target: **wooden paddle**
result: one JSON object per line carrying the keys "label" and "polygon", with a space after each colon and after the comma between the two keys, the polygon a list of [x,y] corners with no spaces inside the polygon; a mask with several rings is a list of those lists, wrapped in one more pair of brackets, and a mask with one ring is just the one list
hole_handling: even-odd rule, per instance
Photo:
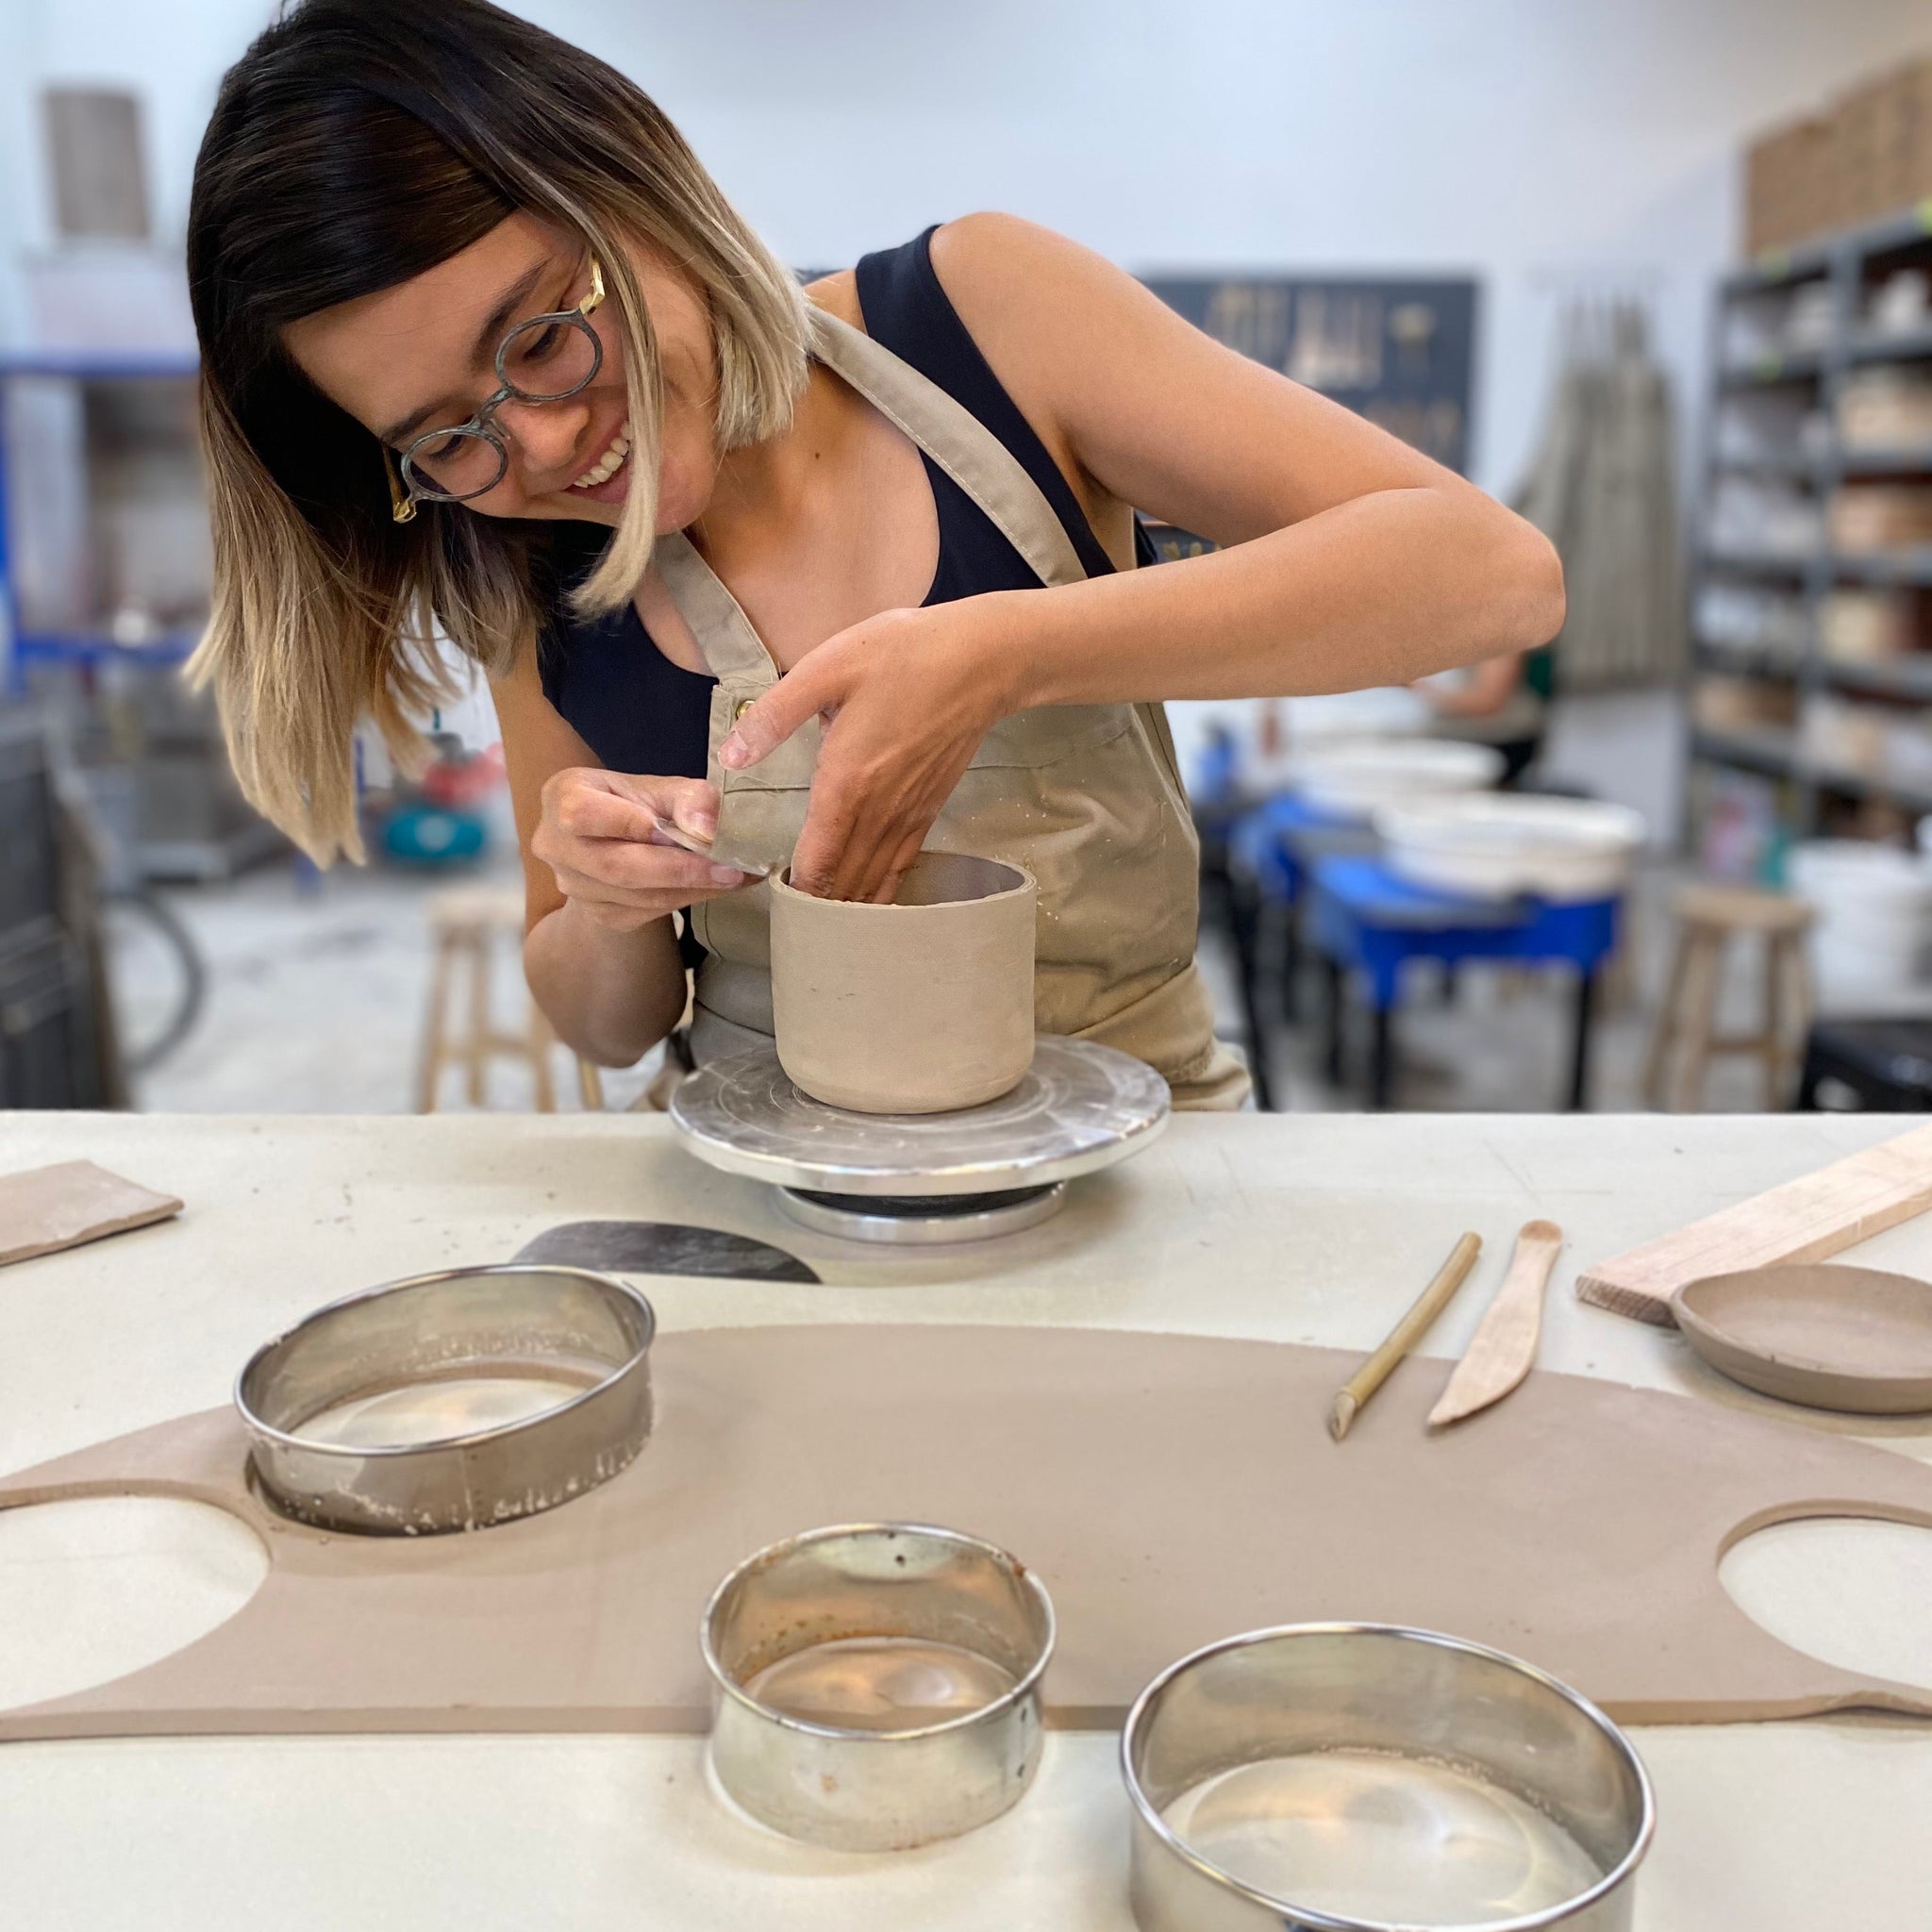
{"label": "wooden paddle", "polygon": [[1507,1274],[1450,1381],[1426,1420],[1433,1426],[1457,1422],[1500,1400],[1521,1383],[1534,1363],[1539,1341],[1544,1291],[1563,1241],[1560,1228],[1547,1220],[1534,1220],[1522,1226]]}

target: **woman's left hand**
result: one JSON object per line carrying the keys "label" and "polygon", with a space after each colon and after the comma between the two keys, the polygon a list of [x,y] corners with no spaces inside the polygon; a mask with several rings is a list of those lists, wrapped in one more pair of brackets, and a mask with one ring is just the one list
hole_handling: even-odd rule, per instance
{"label": "woman's left hand", "polygon": [[825,721],[807,819],[791,862],[791,881],[803,891],[838,899],[888,903],[992,724],[1014,709],[1021,650],[1015,622],[1016,592],[994,592],[937,606],[889,610],[838,634],[812,649],[739,719],[718,754],[727,771],[757,764],[815,715]]}

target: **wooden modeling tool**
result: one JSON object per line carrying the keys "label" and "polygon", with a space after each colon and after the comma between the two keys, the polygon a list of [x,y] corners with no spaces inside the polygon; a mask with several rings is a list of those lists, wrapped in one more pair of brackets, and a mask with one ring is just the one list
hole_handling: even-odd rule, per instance
{"label": "wooden modeling tool", "polygon": [[1436,1276],[1387,1338],[1335,1396],[1328,1419],[1329,1433],[1338,1443],[1345,1437],[1359,1411],[1403,1358],[1424,1336],[1469,1274],[1482,1248],[1479,1235],[1465,1232]]}
{"label": "wooden modeling tool", "polygon": [[1539,1342],[1544,1290],[1562,1245],[1561,1228],[1547,1220],[1532,1220],[1520,1229],[1509,1267],[1453,1376],[1426,1420],[1432,1427],[1459,1421],[1499,1401],[1521,1383],[1534,1364]]}

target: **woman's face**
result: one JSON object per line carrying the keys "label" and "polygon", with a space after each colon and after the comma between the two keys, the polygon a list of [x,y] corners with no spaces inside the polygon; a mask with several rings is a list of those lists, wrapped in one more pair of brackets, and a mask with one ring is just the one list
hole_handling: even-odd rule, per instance
{"label": "woman's face", "polygon": [[[498,387],[493,359],[505,332],[532,316],[573,308],[589,293],[588,259],[580,243],[520,212],[467,248],[403,284],[305,317],[283,332],[290,354],[322,391],[398,453],[425,431],[464,424]],[[631,476],[623,339],[614,301],[608,299],[589,317],[605,351],[598,374],[583,391],[546,405],[506,400],[494,417],[508,449],[508,466],[499,483],[463,507],[491,516],[618,523]],[[715,481],[715,355],[707,309],[690,281],[640,250],[631,258],[648,308],[659,355],[663,391],[657,522],[659,534],[688,525],[704,511]]]}

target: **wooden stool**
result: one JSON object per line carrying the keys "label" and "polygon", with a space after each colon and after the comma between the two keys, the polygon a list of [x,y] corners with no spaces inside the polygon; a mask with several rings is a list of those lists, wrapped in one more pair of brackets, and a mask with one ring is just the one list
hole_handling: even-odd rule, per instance
{"label": "wooden stool", "polygon": [[[525,907],[521,888],[465,887],[441,891],[430,903],[429,914],[435,946],[435,963],[425,1024],[419,1081],[418,1112],[435,1111],[443,1074],[451,1065],[464,1069],[467,1099],[473,1107],[484,1106],[490,1059],[498,1056],[523,1060],[532,1072],[537,1111],[557,1110],[549,1053],[556,1038],[536,1002],[530,1000],[528,1022],[521,1034],[497,1030],[492,1014],[491,963],[498,940],[507,934],[521,942]],[[466,1029],[453,1030],[452,1012],[461,974],[467,974]],[[584,1082],[585,1104],[591,1105],[591,1084]]]}
{"label": "wooden stool", "polygon": [[[1809,1024],[1811,991],[1804,939],[1815,916],[1807,903],[1785,895],[1740,887],[1691,883],[1680,889],[1674,903],[1679,928],[1671,975],[1651,1040],[1644,1078],[1646,1103],[1663,1108],[1669,1058],[1674,1044],[1679,1055],[1670,1110],[1684,1111],[1700,1106],[1710,1059],[1717,1055],[1748,1054],[1760,1058],[1765,1071],[1766,1107],[1778,1109],[1789,1102],[1798,1043]],[[1722,1037],[1715,1028],[1724,951],[1733,936],[1758,937],[1763,941],[1763,1024],[1757,1034]]]}

